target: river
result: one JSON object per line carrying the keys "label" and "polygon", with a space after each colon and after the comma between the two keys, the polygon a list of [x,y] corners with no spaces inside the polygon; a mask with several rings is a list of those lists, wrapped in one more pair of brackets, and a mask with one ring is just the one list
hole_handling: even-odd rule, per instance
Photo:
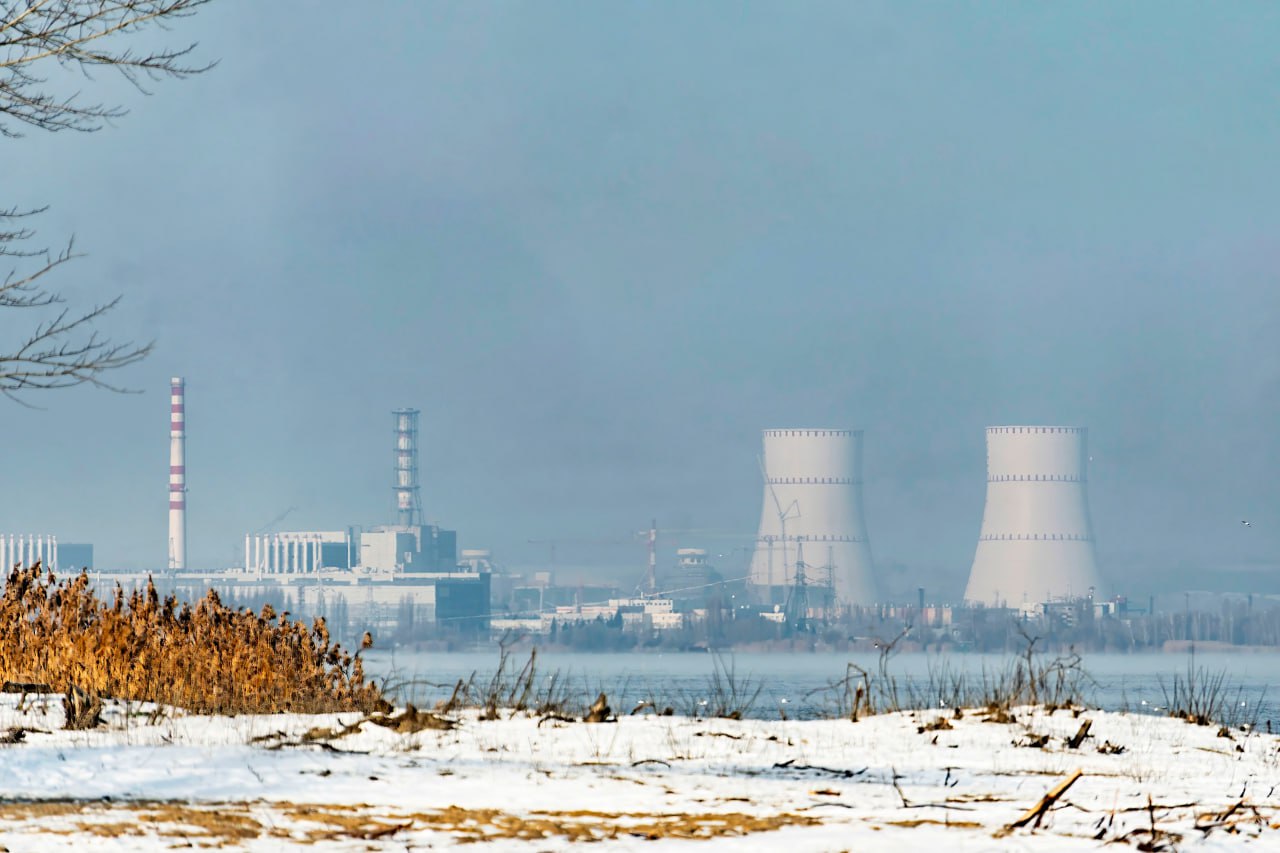
{"label": "river", "polygon": [[[615,709],[626,712],[643,700],[674,708],[677,713],[707,713],[734,686],[746,717],[807,719],[836,713],[848,702],[846,690],[833,684],[846,678],[851,663],[870,673],[876,686],[887,684],[877,677],[879,655],[862,653],[616,653],[538,652],[535,688],[545,691],[554,683],[578,701],[604,691]],[[1268,690],[1280,681],[1280,653],[1210,653],[1187,654],[1086,655],[1081,661],[1081,691],[1089,704],[1110,710],[1129,710],[1162,713],[1170,703],[1175,686],[1186,689],[1189,670],[1194,674],[1193,688],[1203,701],[1213,691],[1220,705],[1219,715],[1236,722],[1280,723],[1280,690]],[[365,653],[367,673],[386,682],[393,696],[426,708],[447,697],[459,680],[488,685],[500,660],[497,652],[412,652],[375,649]],[[928,697],[924,704],[937,707],[948,693],[937,686],[963,679],[972,692],[1007,675],[1013,658],[1007,655],[901,653],[889,659],[886,666],[904,702],[910,693]],[[528,661],[527,650],[512,653],[508,669],[518,669]],[[1037,656],[1038,664],[1053,656]]]}

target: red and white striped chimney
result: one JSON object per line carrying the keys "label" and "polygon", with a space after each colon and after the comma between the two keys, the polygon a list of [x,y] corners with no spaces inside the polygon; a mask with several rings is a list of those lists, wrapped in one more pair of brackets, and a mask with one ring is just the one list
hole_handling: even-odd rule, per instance
{"label": "red and white striped chimney", "polygon": [[185,414],[184,409],[185,383],[183,377],[172,377],[171,383],[170,465],[169,482],[169,540],[168,567],[172,570],[184,570],[186,566],[186,522],[185,437]]}

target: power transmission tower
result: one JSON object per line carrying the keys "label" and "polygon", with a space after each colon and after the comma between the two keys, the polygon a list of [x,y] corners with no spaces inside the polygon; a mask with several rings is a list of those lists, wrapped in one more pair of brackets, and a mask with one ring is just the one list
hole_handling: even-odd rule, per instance
{"label": "power transmission tower", "polygon": [[809,622],[808,613],[809,609],[808,592],[803,555],[803,542],[797,542],[797,559],[793,584],[790,588],[784,610],[787,633],[807,633],[809,629]]}

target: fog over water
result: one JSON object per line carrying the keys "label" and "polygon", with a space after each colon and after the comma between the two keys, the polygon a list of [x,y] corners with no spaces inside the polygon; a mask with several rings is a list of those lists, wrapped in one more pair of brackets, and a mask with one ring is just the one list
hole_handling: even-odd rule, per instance
{"label": "fog over water", "polygon": [[[666,704],[683,713],[706,712],[704,702],[715,701],[711,681],[719,666],[722,680],[729,671],[745,696],[757,695],[750,712],[753,717],[777,718],[782,711],[794,719],[832,714],[842,689],[832,685],[845,678],[852,663],[877,678],[881,658],[876,653],[727,653],[719,658],[707,653],[537,653],[537,684],[546,690],[552,676],[568,684],[577,699],[606,691],[615,710],[626,714],[641,700]],[[1082,693],[1087,702],[1107,710],[1126,709],[1155,713],[1166,710],[1177,678],[1185,683],[1190,669],[1202,684],[1227,673],[1220,690],[1225,714],[1238,713],[1240,722],[1280,725],[1280,691],[1271,689],[1280,682],[1280,653],[1197,653],[1193,655],[1161,654],[1096,654],[1082,657]],[[474,680],[483,689],[491,680],[498,665],[498,652],[434,653],[372,650],[365,653],[369,674],[386,679],[399,699],[427,707],[449,696],[458,680]],[[900,682],[903,697],[960,676],[976,687],[985,679],[994,683],[1014,662],[1012,655],[902,653],[889,658],[887,672]],[[527,652],[512,652],[511,665],[517,671],[528,661]],[[1036,655],[1037,664],[1054,660],[1054,655]]]}
{"label": "fog over water", "polygon": [[[142,95],[110,77],[67,84],[132,112],[103,133],[4,140],[3,205],[52,206],[36,225],[54,246],[74,233],[86,256],[57,275],[75,305],[125,295],[106,331],[158,343],[155,355],[118,379],[147,393],[125,397],[83,388],[5,406],[6,482],[0,505],[5,528],[95,543],[100,568],[160,568],[166,558],[167,378],[187,377],[190,565],[216,568],[236,561],[244,537],[292,508],[284,527],[322,530],[391,520],[391,408],[422,408],[426,513],[513,570],[546,569],[553,539],[562,581],[640,577],[643,526],[752,533],[759,516],[759,431],[780,426],[866,429],[866,511],[884,589],[958,597],[976,544],[985,492],[983,427],[1005,423],[1079,424],[1091,428],[1090,492],[1103,572],[1129,594],[1203,588],[1280,592],[1280,280],[1280,7],[1259,4],[1099,3],[951,6],[905,2],[385,3],[368,15],[331,0],[212,4],[162,38],[220,62],[213,72]],[[672,533],[662,538],[664,564],[678,545],[707,545],[730,574],[744,562],[739,541]]]}

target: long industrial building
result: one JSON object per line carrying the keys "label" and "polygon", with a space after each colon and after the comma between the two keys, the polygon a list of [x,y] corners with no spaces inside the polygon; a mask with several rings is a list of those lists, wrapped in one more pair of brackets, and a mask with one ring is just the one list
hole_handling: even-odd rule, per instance
{"label": "long industrial building", "polygon": [[876,587],[872,558],[862,504],[862,435],[861,431],[822,429],[777,429],[764,431],[761,463],[764,487],[760,525],[750,569],[751,583],[765,603],[784,603],[797,579],[797,564],[803,556],[805,584],[830,587],[838,604],[870,604],[876,600]]}
{"label": "long industrial building", "polygon": [[280,532],[268,534],[250,534],[245,537],[245,566],[247,571],[257,574],[297,574],[318,572],[324,570],[351,570],[359,561],[353,559],[353,536],[351,531],[309,531],[305,532]]}
{"label": "long industrial building", "polygon": [[995,426],[986,430],[988,468],[986,501],[980,535],[965,595],[966,601],[974,604],[1020,606],[1064,598],[1103,594],[1087,497],[1087,429],[1068,426]]}

